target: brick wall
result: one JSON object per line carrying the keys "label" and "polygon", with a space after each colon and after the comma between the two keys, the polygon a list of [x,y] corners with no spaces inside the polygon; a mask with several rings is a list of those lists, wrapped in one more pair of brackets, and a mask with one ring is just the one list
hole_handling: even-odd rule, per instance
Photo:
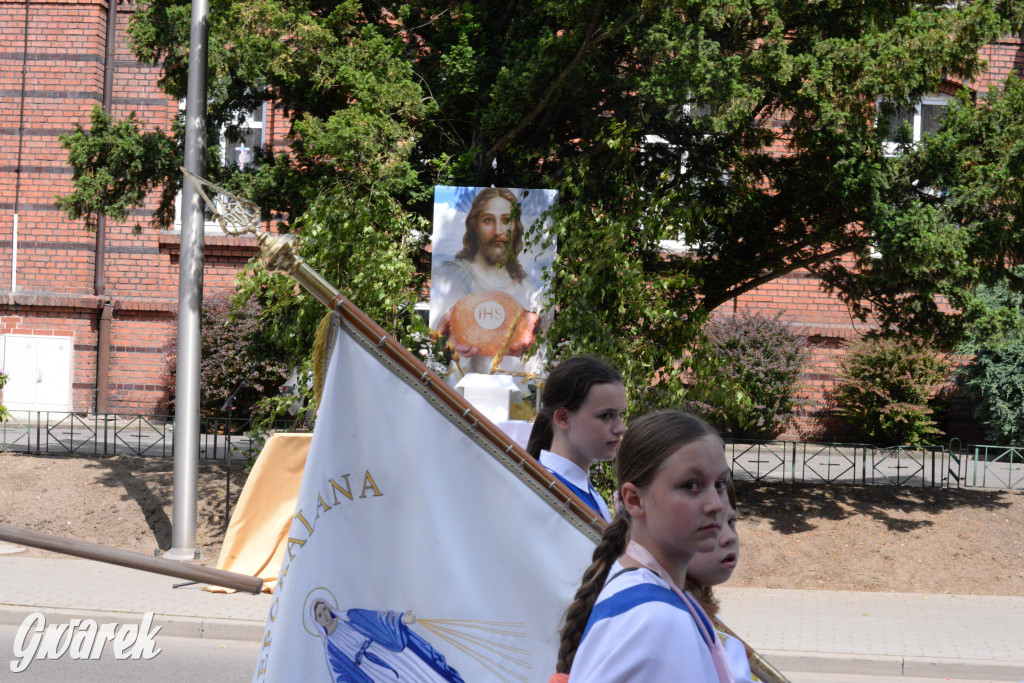
{"label": "brick wall", "polygon": [[[154,198],[122,224],[108,220],[102,297],[96,295],[96,235],[84,229],[84,221],[69,221],[54,205],[54,196],[71,191],[71,171],[57,136],[72,132],[76,124],[88,126],[90,110],[103,101],[107,4],[93,0],[32,1],[27,16],[27,51],[25,3],[0,2],[3,48],[0,52],[0,315],[3,321],[0,333],[70,336],[73,340],[72,410],[83,412],[95,409],[98,317],[106,298],[113,304],[109,374],[109,400],[111,412],[158,413],[167,411],[167,348],[175,344],[180,237],[152,229],[147,225],[155,207]],[[179,106],[155,86],[160,69],[136,62],[128,49],[124,33],[133,7],[121,4],[118,13],[118,36],[113,65],[112,114],[120,119],[133,110],[146,128],[169,128]],[[204,291],[229,289],[239,268],[255,253],[255,239],[210,235],[206,238]],[[14,211],[18,212],[17,270],[12,276]],[[134,229],[141,222],[141,235]]]}

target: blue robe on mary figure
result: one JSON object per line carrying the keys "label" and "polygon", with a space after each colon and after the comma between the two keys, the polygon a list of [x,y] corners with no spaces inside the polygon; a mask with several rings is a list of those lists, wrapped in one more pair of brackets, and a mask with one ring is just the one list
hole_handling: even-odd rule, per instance
{"label": "blue robe on mary figure", "polygon": [[[408,667],[380,652],[371,652],[370,648],[375,644],[392,653],[416,657],[436,676],[429,679],[454,683],[465,683],[458,672],[447,664],[445,658],[424,639],[412,631],[402,620],[402,613],[391,611],[382,611],[363,609],[349,609],[341,617],[331,611],[338,619],[334,632],[327,634],[326,628],[318,624],[324,639],[327,658],[334,683],[372,683],[383,680],[424,680],[421,673],[413,679],[400,673]],[[363,637],[363,642],[355,654],[348,654],[342,646],[339,629],[350,629]],[[376,679],[363,669],[364,661],[374,664],[382,670]]]}

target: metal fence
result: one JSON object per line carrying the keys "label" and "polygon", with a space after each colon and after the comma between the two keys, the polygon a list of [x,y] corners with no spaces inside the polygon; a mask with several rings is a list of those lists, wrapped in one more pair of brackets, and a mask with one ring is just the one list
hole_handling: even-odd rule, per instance
{"label": "metal fence", "polygon": [[[926,487],[1024,489],[1024,447],[985,445],[962,446],[955,439],[949,446],[897,446],[885,448],[864,444],[770,441],[756,442],[731,440],[727,442],[727,455],[736,480],[842,484],[879,484]],[[95,457],[123,454],[159,457],[173,457],[173,417],[108,414],[81,415],[67,412],[13,412],[7,421],[0,424],[0,446],[3,450],[38,454],[90,456]],[[214,460],[254,459],[263,446],[263,439],[250,436],[252,421],[244,418],[218,417],[201,420],[200,459]],[[295,421],[278,421],[273,428],[279,431],[295,431]]]}
{"label": "metal fence", "polygon": [[[83,415],[64,412],[12,412],[7,421],[0,424],[0,448],[7,451],[38,454],[87,456],[96,457],[126,454],[138,456],[173,457],[173,417],[106,414]],[[250,436],[252,420],[230,417],[202,418],[200,429],[200,459],[218,460],[253,459],[263,447],[263,439]],[[295,431],[295,421],[277,421],[272,428],[281,431]]]}
{"label": "metal fence", "polygon": [[776,441],[766,442],[730,441],[725,446],[735,479],[751,481],[788,481],[804,483],[849,484],[884,484],[900,486],[943,487],[953,488],[968,487],[1010,489],[1024,489],[1024,448],[987,445],[961,446],[955,439],[949,446],[906,446],[878,447],[868,444],[821,443]]}

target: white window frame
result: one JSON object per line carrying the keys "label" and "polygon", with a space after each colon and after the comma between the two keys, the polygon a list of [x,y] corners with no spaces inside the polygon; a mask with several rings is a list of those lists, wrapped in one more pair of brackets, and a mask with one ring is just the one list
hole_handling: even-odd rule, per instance
{"label": "white window frame", "polygon": [[[683,232],[677,234],[677,239],[660,240],[659,245],[664,253],[680,256],[697,254],[703,246],[699,241],[693,242],[689,241]],[[711,115],[711,109],[709,105],[690,100],[681,105],[681,112],[695,119]],[[663,137],[653,134],[645,134],[644,139],[644,145],[664,145],[671,151],[676,151],[676,147]],[[687,169],[686,153],[680,153],[679,173],[684,174]]]}
{"label": "white window frame", "polygon": [[[252,110],[246,113],[245,120],[240,128],[255,131],[259,130],[259,144],[258,146],[262,148],[265,144],[265,130],[264,126],[267,107],[265,101],[259,105],[260,116],[258,121],[252,116],[257,110]],[[220,139],[221,163],[227,163],[227,151],[228,141],[222,128]],[[247,163],[250,164],[254,161],[250,158]],[[244,146],[244,139],[242,143]]]}
{"label": "white window frame", "polygon": [[[922,105],[938,106],[947,107],[953,102],[954,97],[941,93],[930,93],[922,96],[914,106],[914,112],[912,122],[912,143],[916,145],[922,140]],[[899,146],[895,141],[885,140],[883,144],[883,151],[888,156],[897,156],[899,152]],[[875,244],[870,244],[869,249],[869,257],[873,259],[879,259],[883,256]],[[880,99],[876,102],[876,106],[881,107],[883,101]],[[934,190],[923,190],[927,192],[937,192]]]}
{"label": "white window frame", "polygon": [[[949,107],[954,98],[952,96],[940,93],[929,93],[921,97],[919,101],[914,104],[914,112],[912,122],[912,141],[915,145],[921,141],[922,137],[922,105]],[[883,145],[884,153],[888,156],[896,156],[899,152],[899,146],[895,141],[889,140],[884,140]],[[877,104],[880,108],[883,100],[879,100]]]}
{"label": "white window frame", "polygon": [[[267,113],[267,104],[264,102],[259,105],[262,114],[257,121],[252,115],[256,110],[247,113],[242,127],[260,131],[260,147],[266,144],[265,122]],[[181,206],[182,202],[182,193],[180,189],[175,198],[174,207],[174,224],[167,232],[181,232],[182,224]],[[226,164],[227,160],[226,148],[228,143],[223,127],[219,135],[220,151],[220,160],[222,164]],[[204,225],[205,232],[219,234],[220,226],[217,221],[205,220]],[[186,101],[182,98],[179,102],[179,110],[184,112],[186,107]]]}

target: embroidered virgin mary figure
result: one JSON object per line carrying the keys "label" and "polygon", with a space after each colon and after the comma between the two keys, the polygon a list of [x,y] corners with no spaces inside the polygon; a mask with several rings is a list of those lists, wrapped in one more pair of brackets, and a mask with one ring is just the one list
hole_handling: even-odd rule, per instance
{"label": "embroidered virgin mary figure", "polygon": [[464,683],[460,675],[430,643],[409,628],[417,619],[411,612],[382,611],[363,609],[351,609],[338,613],[324,599],[316,599],[311,606],[311,615],[323,642],[327,661],[334,683],[367,683],[385,681],[408,681]]}

